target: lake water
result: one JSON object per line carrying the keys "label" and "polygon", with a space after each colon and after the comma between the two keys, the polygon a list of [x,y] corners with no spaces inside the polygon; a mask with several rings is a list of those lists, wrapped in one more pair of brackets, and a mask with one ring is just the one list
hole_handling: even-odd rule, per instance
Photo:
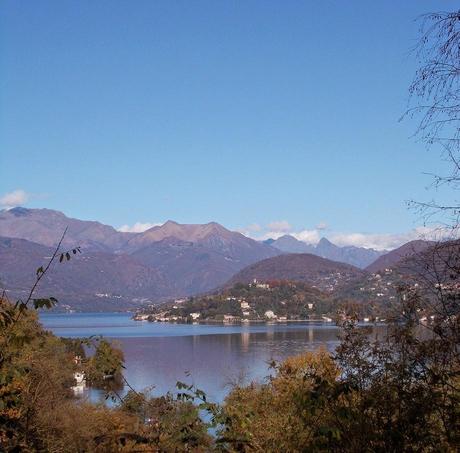
{"label": "lake water", "polygon": [[272,360],[281,360],[287,357],[323,346],[330,350],[334,349],[337,344],[338,329],[333,324],[317,323],[309,323],[233,325],[175,324],[132,321],[131,314],[121,313],[91,313],[57,314],[42,313],[40,317],[42,324],[58,336],[69,337],[86,337],[92,335],[100,335],[118,341],[125,355],[125,376],[130,384],[137,390],[142,390],[148,387],[155,386],[153,393],[158,395],[170,391],[174,392],[177,380],[192,383],[207,393],[209,399],[220,402],[228,391],[230,382],[249,382],[253,380],[262,381],[270,372],[268,363]]}

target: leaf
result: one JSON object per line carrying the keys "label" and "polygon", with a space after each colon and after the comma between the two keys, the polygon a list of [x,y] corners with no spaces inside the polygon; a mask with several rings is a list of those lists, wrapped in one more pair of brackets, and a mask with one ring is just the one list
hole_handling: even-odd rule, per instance
{"label": "leaf", "polygon": [[63,253],[62,255],[61,253],[59,260],[60,263],[63,261],[64,257]]}
{"label": "leaf", "polygon": [[182,382],[178,381],[176,382],[176,386],[178,389],[182,389],[187,388],[187,384],[186,384]]}
{"label": "leaf", "polygon": [[52,297],[48,298],[41,298],[33,299],[33,304],[35,309],[44,308],[50,309],[51,308],[57,303],[57,299],[53,298],[55,297]]}
{"label": "leaf", "polygon": [[66,252],[66,256],[67,260],[70,260],[70,253],[68,252]]}
{"label": "leaf", "polygon": [[42,266],[40,266],[36,271],[36,275],[39,276],[39,275],[44,273],[44,270]]}

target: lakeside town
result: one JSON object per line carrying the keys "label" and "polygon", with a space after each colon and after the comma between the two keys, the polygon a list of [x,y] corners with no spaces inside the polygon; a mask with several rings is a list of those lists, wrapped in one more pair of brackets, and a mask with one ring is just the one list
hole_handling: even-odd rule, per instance
{"label": "lakeside town", "polygon": [[[169,302],[157,305],[151,305],[136,312],[132,319],[139,321],[183,323],[222,323],[226,324],[243,323],[278,323],[301,322],[323,322],[330,323],[337,320],[336,302],[327,294],[300,282],[286,281],[272,281],[264,282],[254,279],[250,284],[237,284],[229,288],[211,295],[182,298]],[[383,322],[384,318],[370,315],[361,317],[360,322]],[[346,319],[345,311],[341,311],[341,320]]]}

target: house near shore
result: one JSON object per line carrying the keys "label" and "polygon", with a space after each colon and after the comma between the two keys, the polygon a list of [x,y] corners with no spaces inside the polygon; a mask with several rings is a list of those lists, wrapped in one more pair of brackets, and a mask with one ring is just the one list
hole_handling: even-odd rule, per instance
{"label": "house near shore", "polygon": [[267,310],[264,315],[267,319],[276,319],[277,317],[275,313],[271,310]]}
{"label": "house near shore", "polygon": [[230,314],[225,314],[223,318],[223,321],[227,323],[236,322],[240,320],[241,319],[237,316],[229,315]]}
{"label": "house near shore", "polygon": [[[74,373],[74,375],[75,385],[71,387],[71,389],[74,393],[76,395],[81,395],[84,391],[86,387],[86,380],[84,372],[80,370],[79,370]],[[74,361],[76,365],[81,366],[82,359],[81,356],[75,356]]]}
{"label": "house near shore", "polygon": [[247,309],[251,308],[250,307],[249,303],[243,300],[241,301],[240,302],[240,307],[242,310]]}

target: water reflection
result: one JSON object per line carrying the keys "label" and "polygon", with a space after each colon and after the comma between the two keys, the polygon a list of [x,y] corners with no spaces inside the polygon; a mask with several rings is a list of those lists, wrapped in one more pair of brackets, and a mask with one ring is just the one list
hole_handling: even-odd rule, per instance
{"label": "water reflection", "polygon": [[175,385],[178,380],[194,384],[205,391],[212,400],[221,401],[227,392],[229,383],[247,383],[253,380],[263,380],[270,372],[268,364],[273,360],[282,360],[286,357],[323,346],[330,350],[334,349],[337,344],[337,328],[329,324],[243,325],[226,326],[180,325],[135,322],[130,320],[128,315],[112,314],[83,314],[78,316],[72,315],[48,315],[41,318],[45,326],[59,335],[75,337],[102,334],[118,340],[125,354],[126,377],[132,386],[139,390],[155,385],[153,394],[162,394],[168,391],[175,391]]}
{"label": "water reflection", "polygon": [[318,348],[323,345],[332,350],[337,342],[335,329],[319,329],[314,336],[314,327],[303,330],[283,331],[252,332],[246,331],[236,334],[201,335],[152,338],[123,338],[119,340],[126,356],[126,377],[137,390],[155,384],[155,394],[173,390],[177,380],[185,380],[205,390],[214,399],[222,399],[226,385],[230,382],[241,382],[243,378],[246,382],[262,379],[269,374],[268,363],[273,360],[281,360],[291,355]]}

